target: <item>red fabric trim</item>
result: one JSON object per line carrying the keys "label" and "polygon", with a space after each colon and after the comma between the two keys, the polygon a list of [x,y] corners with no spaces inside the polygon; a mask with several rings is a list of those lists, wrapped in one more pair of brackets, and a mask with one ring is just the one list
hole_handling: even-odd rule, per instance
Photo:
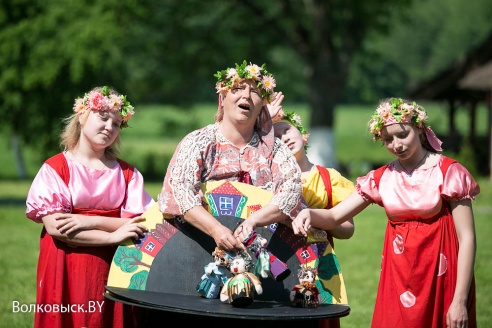
{"label": "red fabric trim", "polygon": [[[440,168],[444,178],[450,165],[458,161],[455,160],[444,156],[443,157],[442,166],[441,164]],[[379,190],[379,183],[381,178],[384,171],[388,165],[387,164],[382,166],[375,170],[374,175],[374,181],[376,185],[376,186]]]}
{"label": "red fabric trim", "polygon": [[381,178],[384,171],[387,168],[388,164],[384,165],[375,170],[374,175],[374,181],[377,189],[379,189],[379,183]]}
{"label": "red fabric trim", "polygon": [[124,176],[126,183],[127,187],[130,181],[133,176],[134,170],[134,166],[118,158],[119,159],[117,159],[123,171]]}
{"label": "red fabric trim", "polygon": [[[332,198],[332,191],[331,178],[328,169],[322,166],[318,165],[316,165],[317,168],[320,173],[321,176],[325,187],[328,198],[327,209],[333,207]],[[334,249],[334,241],[332,235],[328,232],[330,231],[326,231],[328,240],[333,249]]]}
{"label": "red fabric trim", "polygon": [[[70,180],[70,173],[66,159],[63,153],[58,153],[45,161],[45,163],[51,166],[60,176],[67,186]],[[134,167],[130,164],[120,159],[117,159],[123,171],[124,176],[127,187],[133,175],[134,171]]]}
{"label": "red fabric trim", "polygon": [[45,163],[51,166],[59,175],[63,180],[67,186],[69,182],[70,178],[70,174],[65,156],[61,153],[59,153],[55,155],[46,160]]}
{"label": "red fabric trim", "polygon": [[332,189],[331,180],[329,172],[325,167],[319,165],[315,165],[320,173],[321,176],[324,183],[328,198],[328,203],[326,208],[328,209],[332,207],[333,207],[332,200]]}
{"label": "red fabric trim", "polygon": [[441,167],[440,167],[443,174],[443,177],[445,177],[448,169],[450,165],[458,161],[455,160],[444,156],[443,155],[443,159]]}
{"label": "red fabric trim", "polygon": [[240,182],[251,185],[253,184],[249,172],[244,171],[240,170],[238,174],[238,182]]}
{"label": "red fabric trim", "polygon": [[[322,178],[327,193],[328,199],[327,209],[333,207],[332,196],[332,191],[331,178],[328,169],[320,165],[316,165],[317,168]],[[333,318],[331,319],[323,319],[319,321],[319,328],[340,328],[340,322],[339,318]],[[328,232],[327,237],[333,249],[334,245],[333,237]]]}
{"label": "red fabric trim", "polygon": [[125,205],[126,201],[128,198],[128,185],[133,175],[134,171],[134,167],[130,164],[120,159],[117,159],[123,171],[124,177],[126,184],[125,192],[126,196],[125,197],[125,202],[120,206],[122,207]]}

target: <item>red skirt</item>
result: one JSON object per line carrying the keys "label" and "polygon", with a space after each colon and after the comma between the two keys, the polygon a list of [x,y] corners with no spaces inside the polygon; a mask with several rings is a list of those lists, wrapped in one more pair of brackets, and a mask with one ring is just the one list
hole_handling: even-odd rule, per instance
{"label": "red skirt", "polygon": [[[37,272],[37,285],[35,321],[34,327],[44,328],[49,327],[86,327],[90,328],[117,327],[136,327],[138,323],[137,313],[138,309],[121,303],[109,300],[104,297],[110,266],[117,246],[81,247],[73,247],[61,241],[52,238],[43,227],[41,234],[40,249]],[[113,211],[102,213],[98,211],[92,211],[93,215],[110,215],[114,216]]]}
{"label": "red skirt", "polygon": [[[383,249],[383,254],[380,278],[372,323],[372,327],[382,328],[387,327],[395,328],[400,327],[446,327],[446,315],[453,298],[457,279],[457,265],[459,244],[452,216],[447,208],[443,206],[441,213],[429,222],[412,221],[396,222],[388,221]],[[467,307],[469,320],[468,327],[476,327],[476,310],[475,287],[473,279],[469,294]]]}

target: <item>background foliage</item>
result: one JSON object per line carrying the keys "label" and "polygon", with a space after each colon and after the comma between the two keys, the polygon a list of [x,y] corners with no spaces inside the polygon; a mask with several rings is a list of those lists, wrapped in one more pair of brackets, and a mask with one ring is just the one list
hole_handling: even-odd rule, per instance
{"label": "background foliage", "polygon": [[[166,104],[178,106],[184,111],[199,103],[216,102],[213,72],[245,59],[258,63],[266,62],[277,78],[278,86],[291,101],[308,105],[312,126],[335,128],[336,110],[340,104],[374,103],[385,96],[404,96],[408,90],[447,66],[483,40],[492,30],[490,0],[392,0],[361,1],[357,0],[275,0],[269,1],[175,0],[110,0],[101,2],[89,0],[63,1],[9,0],[0,2],[0,107],[2,111],[0,136],[19,146],[16,157],[18,176],[25,179],[22,159],[27,148],[41,149],[47,152],[57,149],[60,119],[68,115],[75,99],[96,85],[111,85],[124,94],[135,104]],[[38,164],[45,156],[41,152]]]}

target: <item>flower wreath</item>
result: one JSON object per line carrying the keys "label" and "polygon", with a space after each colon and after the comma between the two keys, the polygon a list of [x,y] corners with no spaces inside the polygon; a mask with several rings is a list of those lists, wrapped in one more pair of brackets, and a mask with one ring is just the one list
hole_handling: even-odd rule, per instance
{"label": "flower wreath", "polygon": [[217,79],[216,87],[217,93],[224,94],[229,90],[239,84],[243,79],[249,79],[257,81],[257,86],[261,93],[261,98],[270,102],[271,94],[273,94],[276,83],[275,79],[272,74],[267,71],[265,63],[260,67],[252,63],[248,64],[245,59],[241,65],[236,63],[234,68],[228,68],[218,72],[214,75]]}
{"label": "flower wreath", "polygon": [[134,114],[134,108],[126,98],[126,96],[115,94],[107,85],[99,89],[96,89],[85,94],[83,98],[77,98],[73,107],[74,111],[77,115],[81,115],[88,110],[97,111],[104,111],[119,112],[123,119],[123,121],[120,128],[128,127],[128,120],[131,119]]}
{"label": "flower wreath", "polygon": [[280,111],[279,112],[280,118],[275,118],[275,123],[283,121],[297,128],[300,133],[301,133],[302,137],[305,142],[305,146],[304,148],[307,152],[308,146],[308,142],[310,135],[304,126],[303,127],[301,116],[298,114],[292,111],[293,112],[283,112],[283,110],[282,110]]}
{"label": "flower wreath", "polygon": [[404,101],[400,98],[390,98],[389,100],[385,100],[378,106],[368,124],[370,133],[373,134],[373,140],[375,141],[381,138],[381,131],[384,126],[401,123],[410,123],[417,127],[422,128],[428,127],[427,120],[427,114],[424,108],[419,105],[415,102],[410,103]]}

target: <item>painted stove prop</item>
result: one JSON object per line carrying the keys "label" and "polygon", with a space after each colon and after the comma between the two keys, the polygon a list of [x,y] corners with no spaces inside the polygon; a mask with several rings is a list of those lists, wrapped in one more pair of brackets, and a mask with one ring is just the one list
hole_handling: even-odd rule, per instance
{"label": "painted stove prop", "polygon": [[[293,235],[291,229],[281,224],[276,224],[256,229],[256,233],[268,242],[261,247],[270,255],[270,259],[287,265],[284,274],[278,279],[270,274],[266,277],[259,276],[263,292],[259,295],[255,295],[253,302],[243,307],[236,307],[222,301],[218,298],[201,297],[196,287],[204,275],[204,266],[208,264],[216,246],[213,239],[181,219],[164,219],[156,204],[143,214],[149,232],[137,241],[129,240],[119,245],[112,262],[105,296],[109,299],[147,309],[156,322],[171,315],[192,317],[198,320],[246,320],[251,324],[251,320],[261,322],[274,320],[294,323],[300,320],[313,320],[347,316],[350,312],[343,284],[342,273],[335,252],[327,240],[325,231],[317,231],[307,238]],[[269,201],[271,193],[253,186],[237,182],[218,181],[202,184],[205,206],[221,223],[233,230],[240,222]],[[292,306],[290,294],[293,287],[300,283],[296,273],[301,264],[317,269],[316,286],[320,293],[320,304],[315,308],[305,308]],[[252,252],[253,259],[260,261]]]}

